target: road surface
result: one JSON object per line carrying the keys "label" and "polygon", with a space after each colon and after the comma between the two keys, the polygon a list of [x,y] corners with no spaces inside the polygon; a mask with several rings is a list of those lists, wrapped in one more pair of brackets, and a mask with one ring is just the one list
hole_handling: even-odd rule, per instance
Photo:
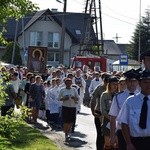
{"label": "road surface", "polygon": [[[83,105],[81,111],[78,115],[77,113],[77,118],[75,131],[72,135],[70,142],[66,143],[64,141],[64,134],[62,130],[52,130],[51,128],[43,130],[43,128],[39,128],[42,133],[49,138],[55,141],[56,143],[60,148],[60,150],[75,150],[73,149],[80,150],[96,150],[96,131],[94,123],[94,119],[91,113],[91,109],[84,106]],[[37,121],[45,126],[47,125],[47,123],[40,120]]]}

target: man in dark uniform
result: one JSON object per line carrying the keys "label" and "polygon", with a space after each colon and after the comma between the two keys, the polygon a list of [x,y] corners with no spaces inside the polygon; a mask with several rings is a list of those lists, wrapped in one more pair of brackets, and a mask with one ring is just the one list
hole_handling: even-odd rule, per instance
{"label": "man in dark uniform", "polygon": [[141,52],[140,58],[144,66],[143,67],[148,70],[150,70],[150,50],[148,50],[146,51],[142,53]]}
{"label": "man in dark uniform", "polygon": [[139,92],[138,85],[138,80],[139,76],[137,72],[133,69],[129,70],[124,73],[126,85],[127,85],[127,88],[123,91],[119,93],[114,96],[113,101],[111,105],[109,113],[110,117],[110,129],[111,141],[110,139],[111,145],[114,145],[116,142],[116,135],[117,133],[118,141],[118,150],[126,150],[126,144],[122,135],[121,126],[119,123],[116,123],[116,118],[119,113],[120,110],[122,106],[125,101],[129,96],[137,94]]}
{"label": "man in dark uniform", "polygon": [[150,71],[149,71],[145,69],[145,70],[141,72],[139,83],[140,87],[141,87],[141,91],[139,94],[129,97],[125,102],[121,109],[119,114],[117,118],[117,121],[121,123],[122,131],[123,135],[127,145],[127,149],[130,150],[149,150],[150,148],[150,120],[147,118],[150,118]]}

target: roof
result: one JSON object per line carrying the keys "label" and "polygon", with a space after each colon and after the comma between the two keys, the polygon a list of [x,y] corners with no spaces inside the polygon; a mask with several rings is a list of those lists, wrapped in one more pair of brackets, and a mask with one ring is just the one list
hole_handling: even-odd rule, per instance
{"label": "roof", "polygon": [[[128,66],[140,66],[140,63],[138,61],[130,59],[128,59]],[[115,66],[119,66],[120,64],[120,60],[115,61],[112,65]]]}
{"label": "roof", "polygon": [[[6,26],[5,26],[7,31],[8,32],[4,33],[4,37],[9,40],[13,40],[15,36],[15,34],[17,22],[14,18],[9,18],[11,19],[8,19]],[[24,24],[24,26],[26,25],[33,16],[34,12],[33,14],[25,15],[27,16],[23,18],[23,21],[22,19],[18,20],[18,26],[17,35],[20,35],[18,34],[22,31],[22,27],[23,25],[22,24]]]}
{"label": "roof", "polygon": [[122,54],[121,50],[120,49],[116,43],[115,44],[114,40],[104,40],[104,49],[106,54]]}
{"label": "roof", "polygon": [[[65,23],[68,30],[71,31],[72,35],[78,39],[79,41],[84,38],[85,34],[86,27],[89,22],[90,15],[89,14],[81,13],[66,13],[65,19]],[[91,40],[93,40],[93,42],[96,38],[95,37],[95,33],[93,28],[91,24],[91,28],[89,29],[92,29],[88,32],[90,32]],[[61,14],[63,13],[56,13],[56,17],[61,23],[62,18]],[[80,31],[81,34],[77,34],[77,30]],[[61,15],[58,15],[59,14]]]}
{"label": "roof", "polygon": [[128,48],[130,44],[119,44],[117,43],[118,46],[122,53],[125,54],[127,49]]}
{"label": "roof", "polygon": [[[65,23],[66,31],[71,37],[74,43],[80,42],[80,40],[84,37],[85,29],[88,20],[90,16],[89,14],[79,13],[74,13],[66,12],[65,15]],[[25,16],[24,18],[19,20],[18,23],[18,32],[17,30],[18,35],[22,33],[23,25],[22,26],[22,21],[23,19],[24,26],[24,30],[28,29],[31,25],[35,23],[42,15],[48,15],[52,18],[61,26],[62,26],[62,18],[63,12],[53,12],[48,9],[44,9],[46,10],[41,10]],[[6,28],[7,32],[4,34],[6,39],[8,39],[13,40],[15,35],[16,23],[15,19],[9,19],[7,22]],[[91,24],[91,31],[92,39],[90,40],[95,40],[95,36],[93,28]],[[77,33],[78,30],[78,35]]]}

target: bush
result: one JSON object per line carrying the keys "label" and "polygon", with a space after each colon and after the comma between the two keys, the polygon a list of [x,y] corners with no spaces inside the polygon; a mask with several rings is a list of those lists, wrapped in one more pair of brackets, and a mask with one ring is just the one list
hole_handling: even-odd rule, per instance
{"label": "bush", "polygon": [[20,48],[18,44],[15,45],[15,50],[13,62],[10,61],[12,61],[12,57],[13,53],[14,42],[9,42],[6,47],[5,50],[5,52],[3,56],[2,57],[2,61],[6,62],[7,63],[13,63],[15,65],[22,65],[22,59],[20,53]]}
{"label": "bush", "polygon": [[29,109],[25,106],[20,106],[20,113],[17,113],[13,110],[9,110],[9,114],[11,115],[1,116],[0,117],[0,136],[4,138],[13,139],[14,139],[18,136],[19,132],[18,132],[17,128],[24,124],[26,124],[26,122],[25,121],[28,116]]}
{"label": "bush", "polygon": [[[17,127],[20,126],[20,125],[25,123],[25,121],[24,121],[28,116],[29,109],[25,106],[20,106],[20,113],[13,112],[15,111],[13,110],[9,110],[8,114],[9,114],[11,115],[1,116],[0,117],[0,136],[4,138],[14,139],[19,134],[17,130]],[[10,74],[6,72],[2,72],[4,73],[1,73],[0,86],[0,107],[4,104],[7,97],[7,94],[5,92],[6,87],[9,82],[9,80]]]}

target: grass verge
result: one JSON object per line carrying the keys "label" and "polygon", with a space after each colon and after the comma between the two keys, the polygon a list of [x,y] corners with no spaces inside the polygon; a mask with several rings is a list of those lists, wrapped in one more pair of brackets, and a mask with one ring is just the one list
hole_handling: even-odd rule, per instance
{"label": "grass verge", "polygon": [[23,124],[19,127],[18,128],[19,134],[16,139],[12,140],[7,139],[3,138],[0,135],[0,150],[59,150],[59,149],[55,143],[46,137],[42,135],[43,134],[39,131],[33,128]]}

